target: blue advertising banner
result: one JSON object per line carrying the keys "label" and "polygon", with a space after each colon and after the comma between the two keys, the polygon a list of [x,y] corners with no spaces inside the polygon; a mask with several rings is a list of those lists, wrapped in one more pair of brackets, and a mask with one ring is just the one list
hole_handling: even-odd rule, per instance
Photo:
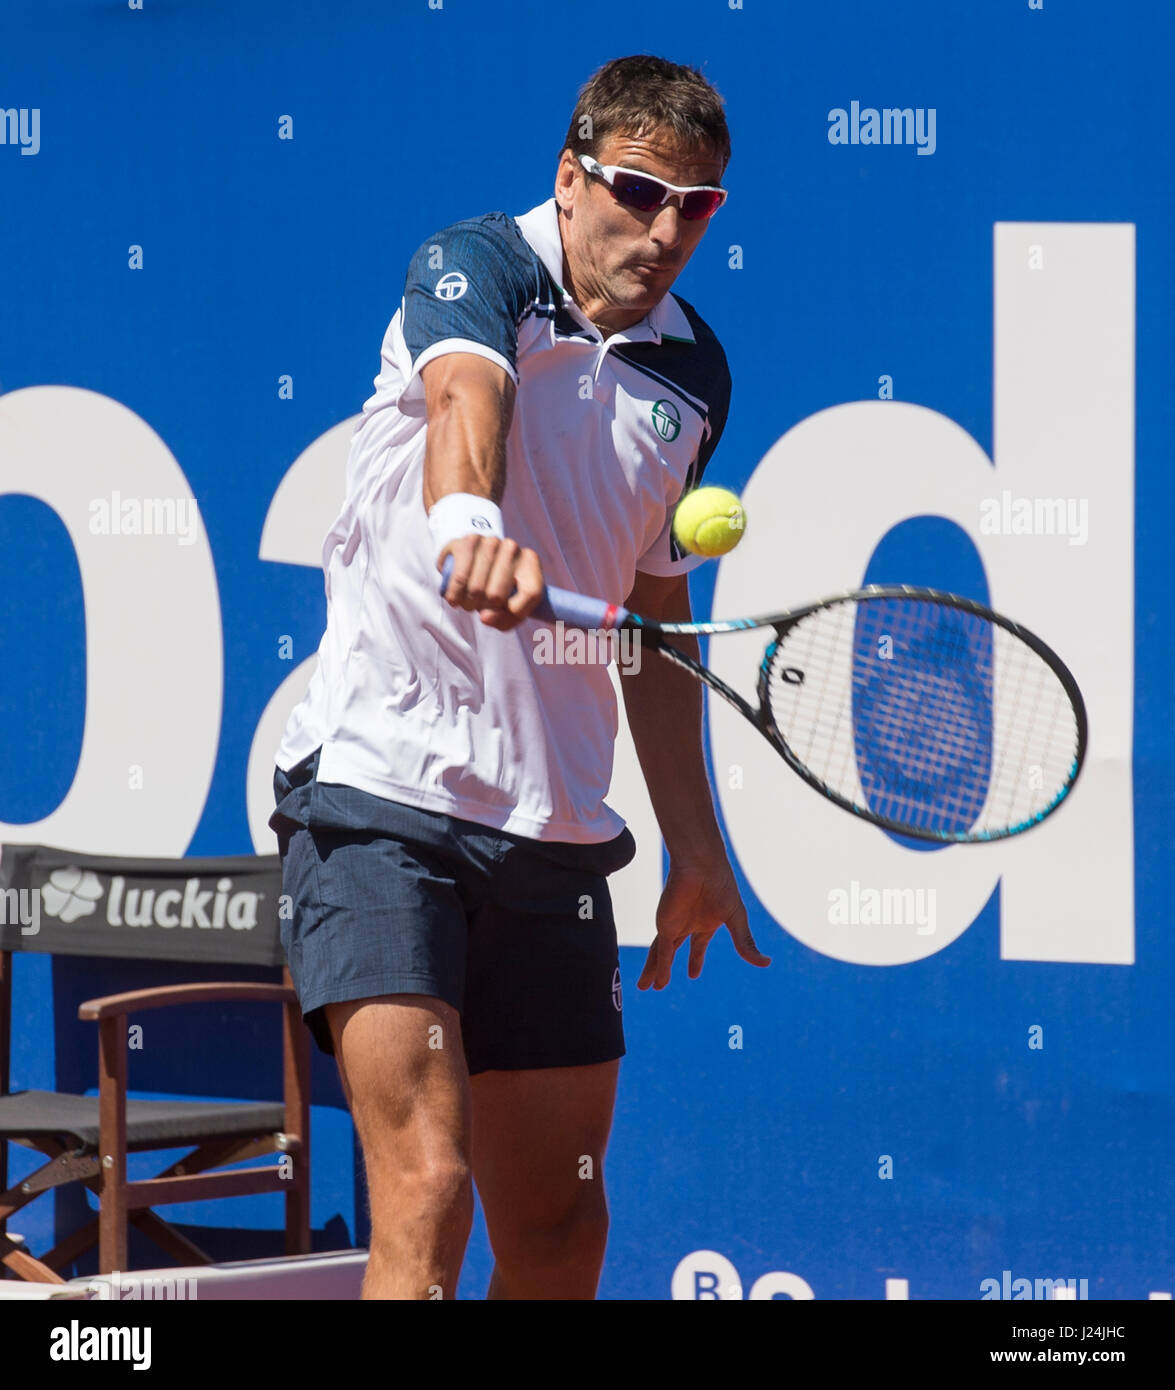
{"label": "blue advertising banner", "polygon": [[[1175,16],[1161,0],[991,0],[979,5],[851,0],[597,0],[588,8],[503,0],[98,4],[0,1],[0,737],[0,841],[137,857],[270,855],[273,758],[288,714],[305,692],[326,618],[320,547],[342,501],[349,440],[415,249],[448,223],[494,210],[521,214],[547,199],[577,88],[608,58],[645,51],[699,67],[725,98],[734,149],[721,208],[675,287],[718,334],[734,377],[729,422],[705,477],[742,495],[748,524],[739,548],[691,575],[694,612],[726,617],[786,607],[872,581],[929,585],[984,600],[1042,635],[1071,666],[1090,710],[1090,755],[1072,800],[1040,828],[1004,844],[912,849],[815,797],[729,709],[709,706],[706,754],[724,831],[767,970],[752,970],[719,935],[699,979],[639,993],[665,855],[624,727],[610,801],[637,835],[638,857],[614,879],[627,1047],[606,1171],[612,1221],[601,1298],[1007,1299],[1171,1297],[1175,1275],[1169,1160],[1175,1141],[1173,874],[1175,648],[1160,606],[1171,585],[1175,406],[1165,380],[1175,305],[1173,190],[1164,108]],[[12,1089],[97,1091],[95,1030],[75,1020],[79,1000],[194,970],[20,954],[15,963]],[[226,1010],[161,1026],[130,1074],[136,1095],[272,1096],[279,1057]],[[359,1154],[333,1062],[314,1054],[314,1248],[365,1245],[369,1232]],[[281,1250],[281,1199],[269,1196],[170,1208],[167,1216],[225,1259]],[[37,1202],[14,1225],[37,1252],[86,1217],[77,1199]],[[763,637],[750,632],[709,645],[714,671],[749,694]],[[493,1261],[479,1213],[462,1276],[461,1297],[482,1298]],[[35,1161],[13,1147],[10,1182]],[[132,1243],[139,1268],[158,1254]]]}

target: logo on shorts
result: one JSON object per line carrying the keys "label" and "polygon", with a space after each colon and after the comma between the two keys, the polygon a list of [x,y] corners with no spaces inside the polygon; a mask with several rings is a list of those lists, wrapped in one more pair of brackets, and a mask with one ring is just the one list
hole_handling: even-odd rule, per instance
{"label": "logo on shorts", "polygon": [[681,423],[680,413],[672,401],[665,399],[661,399],[654,403],[651,413],[654,425],[659,435],[664,439],[671,442],[676,439],[680,431]]}
{"label": "logo on shorts", "polygon": [[613,1005],[617,1012],[622,1012],[622,992],[621,979],[619,967],[615,968],[611,989]]}
{"label": "logo on shorts", "polygon": [[434,288],[434,295],[439,299],[447,301],[455,301],[464,295],[468,288],[468,280],[462,273],[453,271],[443,275]]}

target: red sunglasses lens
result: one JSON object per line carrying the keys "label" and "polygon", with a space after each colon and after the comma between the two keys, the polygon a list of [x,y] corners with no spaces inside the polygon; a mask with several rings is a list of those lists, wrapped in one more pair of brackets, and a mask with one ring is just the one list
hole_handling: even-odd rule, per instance
{"label": "red sunglasses lens", "polygon": [[683,218],[687,220],[698,220],[710,217],[723,202],[721,192],[700,190],[688,193],[683,197],[681,210]]}

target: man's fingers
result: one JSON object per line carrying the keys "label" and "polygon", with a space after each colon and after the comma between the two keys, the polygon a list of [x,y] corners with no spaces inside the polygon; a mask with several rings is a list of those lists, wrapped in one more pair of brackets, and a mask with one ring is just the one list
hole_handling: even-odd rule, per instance
{"label": "man's fingers", "polygon": [[688,968],[688,978],[697,979],[702,971],[706,952],[713,933],[699,933],[691,936],[691,941]]}
{"label": "man's fingers", "polygon": [[521,547],[512,539],[499,540],[490,559],[484,590],[484,602],[479,606],[497,609],[506,607],[515,587],[515,573],[522,551]]}
{"label": "man's fingers", "polygon": [[455,541],[438,557],[437,568],[442,570],[446,553],[453,558],[453,571],[444,596],[451,605],[477,613],[485,625],[504,631],[511,630],[533,611],[540,601],[545,587],[540,560],[535,551],[521,548],[514,540],[470,535]]}
{"label": "man's fingers", "polygon": [[740,903],[737,911],[731,914],[726,923],[737,952],[745,960],[752,964],[762,967],[770,965],[771,959],[760,952],[755,943],[749,927],[747,912],[744,905]]}
{"label": "man's fingers", "polygon": [[483,624],[506,632],[518,624],[508,607],[508,601],[514,589],[514,572],[522,551],[515,541],[507,539],[493,542],[492,559],[481,591],[470,588],[468,607],[477,611]]}
{"label": "man's fingers", "polygon": [[[529,616],[541,600],[545,587],[541,566],[535,551],[520,548],[513,542],[503,542],[503,546],[511,546],[513,551],[499,567],[495,566],[491,596],[496,598],[499,592],[504,592],[502,607],[483,610],[480,614],[483,623],[502,631],[510,631]],[[501,589],[497,587],[501,576]]]}
{"label": "man's fingers", "polygon": [[638,983],[638,989],[646,989],[651,985],[657,991],[665,988],[670,982],[673,963],[677,950],[681,943],[680,939],[674,942],[662,935],[657,935],[652,944]]}
{"label": "man's fingers", "polygon": [[[674,958],[682,942],[689,938],[687,974],[691,980],[698,979],[702,973],[709,944],[721,925],[725,923],[738,954],[746,961],[759,967],[768,967],[771,959],[759,951],[751,934],[745,905],[735,897],[733,907],[728,897],[723,904],[694,901],[691,895],[689,903],[675,902],[667,904],[664,898],[659,906],[658,932],[651,946],[638,982],[638,989],[664,989],[670,982]],[[728,911],[725,917],[717,916],[724,908]]]}
{"label": "man's fingers", "polygon": [[475,544],[469,576],[466,582],[463,606],[470,611],[477,611],[487,607],[500,608],[503,604],[492,600],[488,592],[498,551],[503,543],[494,538],[477,538]]}
{"label": "man's fingers", "polygon": [[448,584],[444,592],[445,598],[452,606],[463,607],[467,585],[472,568],[474,552],[479,538],[471,536],[458,539],[446,546],[438,556],[436,564],[438,571],[443,571],[446,556],[452,559],[453,567]]}
{"label": "man's fingers", "polygon": [[637,983],[638,989],[643,990],[651,986],[657,990],[663,989],[670,979],[673,958],[680,943],[670,943],[666,937],[657,935],[652,942],[643,968]]}
{"label": "man's fingers", "polygon": [[646,990],[655,976],[658,950],[658,938],[655,937],[651,944],[643,967],[637,983],[638,990]]}
{"label": "man's fingers", "polygon": [[515,566],[513,578],[516,587],[508,600],[509,611],[519,620],[529,616],[541,600],[546,585],[537,553],[530,549],[521,549]]}
{"label": "man's fingers", "polygon": [[662,990],[668,986],[671,980],[673,964],[680,942],[673,943],[672,950],[667,948],[659,951],[658,960],[658,966],[653,986],[656,991]]}

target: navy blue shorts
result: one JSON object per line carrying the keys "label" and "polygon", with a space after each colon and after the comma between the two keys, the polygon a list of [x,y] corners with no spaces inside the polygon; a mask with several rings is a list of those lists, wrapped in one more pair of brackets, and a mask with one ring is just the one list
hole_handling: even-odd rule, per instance
{"label": "navy blue shorts", "polygon": [[397,993],[437,996],[460,1011],[468,1072],[587,1065],[624,1056],[617,937],[606,876],[632,860],[636,846],[629,831],[604,844],[580,845],[529,839],[435,812],[409,807],[347,786],[317,782],[318,751],[289,771],[274,770],[275,811],[269,822],[279,838],[284,893],[292,899],[292,913],[281,916],[282,941],[305,1019],[322,1051],[334,1054],[324,1005]]}

